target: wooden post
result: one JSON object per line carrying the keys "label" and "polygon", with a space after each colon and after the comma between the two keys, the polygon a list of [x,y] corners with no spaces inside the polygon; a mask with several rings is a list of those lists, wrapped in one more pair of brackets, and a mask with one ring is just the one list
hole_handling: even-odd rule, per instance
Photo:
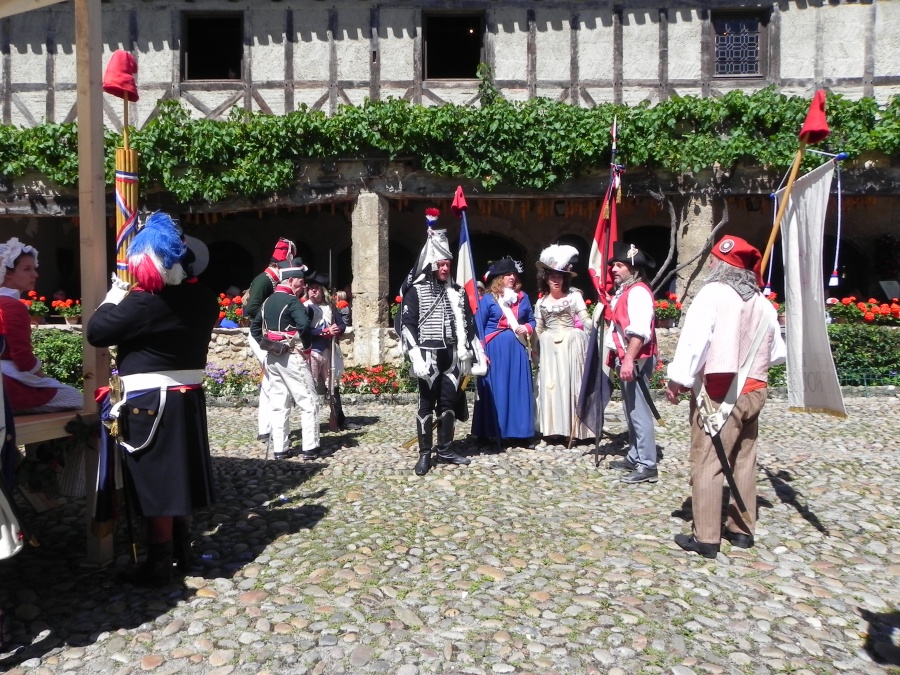
{"label": "wooden post", "polygon": [[800,144],[792,165],[782,201],[779,207],[773,227],[768,240],[767,245],[762,257],[760,268],[760,274],[764,274],[776,239],[778,234],[783,217],[791,194],[792,188],[797,176],[804,153],[807,142],[806,134],[800,138]]}
{"label": "wooden post", "polygon": [[[101,0],[74,0],[75,20],[77,87],[77,126],[78,132],[80,249],[83,319],[85,327],[105,294],[107,285],[106,218],[103,143],[101,61],[102,40],[101,29]],[[88,487],[87,504],[87,558],[89,563],[101,565],[111,562],[113,555],[113,536],[96,537],[90,527],[94,500],[98,459],[96,448],[86,449],[85,460],[86,483]],[[83,337],[84,411],[97,412],[94,389],[109,381],[109,350],[93,348]]]}

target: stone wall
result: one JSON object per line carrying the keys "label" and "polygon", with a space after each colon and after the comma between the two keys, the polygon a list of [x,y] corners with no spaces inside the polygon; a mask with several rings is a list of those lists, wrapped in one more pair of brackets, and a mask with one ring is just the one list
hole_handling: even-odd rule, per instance
{"label": "stone wall", "polygon": [[[255,367],[257,363],[247,344],[249,328],[227,329],[217,328],[213,332],[209,345],[208,362],[217,366],[236,365],[245,365],[249,367]],[[383,363],[398,363],[402,361],[397,333],[391,328],[382,328],[381,342],[383,349]],[[680,332],[680,328],[658,329],[657,334],[660,352],[664,360],[670,360],[675,350]],[[359,362],[354,353],[354,335],[352,330],[338,342],[344,359],[345,366],[351,367],[370,364]]]}
{"label": "stone wall", "polygon": [[[252,368],[257,366],[258,362],[248,346],[249,328],[224,329],[216,327],[211,336],[207,359],[209,363],[219,366],[242,365]],[[380,342],[382,351],[381,363],[399,363],[401,359],[398,337],[393,329],[381,328]],[[360,363],[355,354],[355,337],[352,328],[338,343],[344,359],[345,366],[372,365],[366,362]]]}

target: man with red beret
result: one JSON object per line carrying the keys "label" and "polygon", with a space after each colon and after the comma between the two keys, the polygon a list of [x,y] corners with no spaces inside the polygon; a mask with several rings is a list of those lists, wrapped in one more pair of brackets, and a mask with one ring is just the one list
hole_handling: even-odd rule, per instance
{"label": "man with red beret", "polygon": [[[718,555],[722,535],[738,548],[753,547],[756,515],[756,468],[758,419],[767,397],[767,374],[770,366],[784,362],[786,349],[772,304],[761,294],[760,252],[743,239],[727,235],[713,246],[709,275],[688,310],[674,357],[668,368],[667,399],[677,405],[680,393],[693,389],[690,408],[693,534],[677,534],[674,541],[683,549],[711,559]],[[742,513],[732,496],[723,532],[721,519],[723,467],[716,451],[716,444],[723,450],[746,511]]]}

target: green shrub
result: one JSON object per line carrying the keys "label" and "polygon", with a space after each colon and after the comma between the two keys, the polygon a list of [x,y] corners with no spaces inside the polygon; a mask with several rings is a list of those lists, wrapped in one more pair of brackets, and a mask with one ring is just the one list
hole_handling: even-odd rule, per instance
{"label": "green shrub", "polygon": [[842,384],[849,385],[857,385],[867,381],[875,385],[874,379],[886,384],[900,377],[900,330],[881,326],[850,324],[832,324],[827,327],[836,368]]}
{"label": "green shrub", "polygon": [[62,383],[83,389],[83,352],[82,337],[80,333],[63,330],[46,328],[32,331],[32,342],[34,354],[42,361],[43,372],[49,377],[56,379]]}

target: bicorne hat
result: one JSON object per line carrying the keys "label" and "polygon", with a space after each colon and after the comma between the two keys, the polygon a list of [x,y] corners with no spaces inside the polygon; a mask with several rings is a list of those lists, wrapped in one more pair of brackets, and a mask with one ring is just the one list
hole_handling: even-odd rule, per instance
{"label": "bicorne hat", "polygon": [[608,261],[608,265],[618,262],[633,267],[639,267],[647,269],[652,269],[656,267],[655,261],[650,255],[631,244],[617,241],[613,245],[613,254]]}
{"label": "bicorne hat", "polygon": [[309,273],[306,277],[307,285],[314,284],[327,288],[330,286],[330,279],[328,275],[321,272],[316,271]]}
{"label": "bicorne hat", "polygon": [[484,276],[484,283],[488,286],[495,277],[512,273],[519,275],[522,273],[522,267],[520,263],[509,257],[504,257],[494,262]]}

